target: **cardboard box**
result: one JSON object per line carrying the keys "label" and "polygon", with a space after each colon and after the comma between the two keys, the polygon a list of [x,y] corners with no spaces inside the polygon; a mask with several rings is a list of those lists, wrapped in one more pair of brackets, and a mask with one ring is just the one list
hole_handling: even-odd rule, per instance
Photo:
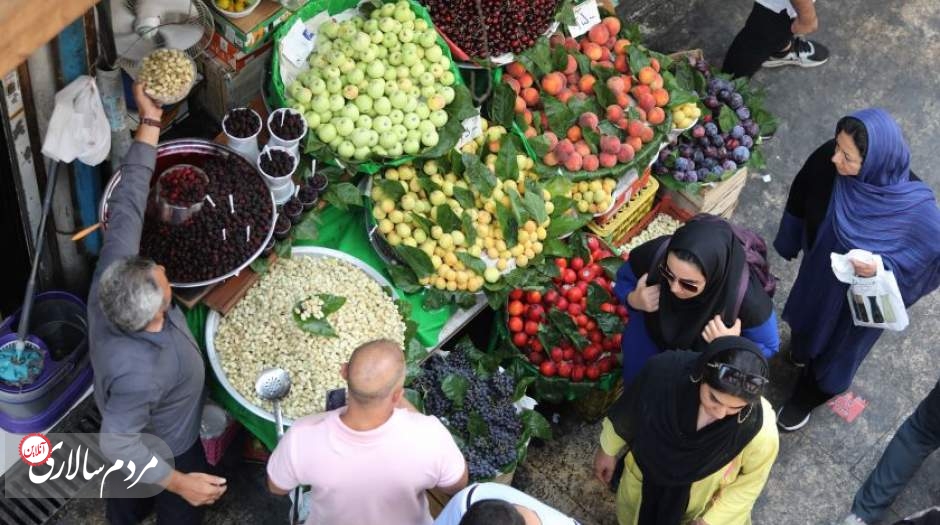
{"label": "cardboard box", "polygon": [[266,52],[270,50],[274,43],[270,41],[251,53],[242,53],[235,44],[225,39],[219,32],[215,32],[207,48],[214,56],[231,67],[237,72],[244,68],[247,63],[260,57],[267,57]]}
{"label": "cardboard box", "polygon": [[236,107],[247,106],[251,101],[260,96],[265,70],[269,63],[268,59],[271,48],[269,47],[264,53],[245,64],[242,69],[237,71],[228,64],[209,54],[203,54],[197,62],[205,78],[201,88],[196,95],[197,100],[207,113],[220,122],[228,109]]}
{"label": "cardboard box", "polygon": [[278,3],[272,0],[260,0],[260,4],[252,13],[245,17],[237,19],[230,19],[213,9],[212,14],[215,21],[216,29],[227,41],[234,44],[241,53],[249,54],[257,50],[270,41],[277,26],[291,16],[292,12],[283,7]]}

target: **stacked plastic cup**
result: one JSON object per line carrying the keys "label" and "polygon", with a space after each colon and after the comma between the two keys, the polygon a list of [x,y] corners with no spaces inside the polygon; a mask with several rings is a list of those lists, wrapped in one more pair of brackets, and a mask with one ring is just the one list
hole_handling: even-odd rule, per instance
{"label": "stacked plastic cup", "polygon": [[[308,131],[308,126],[305,119],[303,118],[303,114],[291,108],[280,108],[270,113],[267,120],[267,124],[270,138],[268,144],[270,146],[277,146],[289,149],[295,157],[299,157],[299,144]],[[297,138],[289,139],[278,136],[272,127],[272,123],[279,122],[283,122],[283,118],[287,118],[287,115],[295,115],[299,116],[302,126],[302,132]]]}
{"label": "stacked plastic cup", "polygon": [[[288,149],[280,146],[273,146],[269,143],[260,153],[256,158],[258,168],[272,192],[274,196],[276,204],[280,205],[288,201],[293,195],[295,191],[295,186],[293,182],[292,177],[297,168],[299,163],[299,159],[297,155]],[[289,173],[276,176],[266,173],[262,166],[262,158],[274,151],[282,151],[288,154],[292,160],[292,168]]]}
{"label": "stacked plastic cup", "polygon": [[[259,153],[258,136],[262,128],[262,120],[259,114],[252,108],[234,108],[227,113],[222,121],[222,128],[227,138],[228,146],[239,153],[248,160],[252,161],[256,160]],[[236,111],[240,112],[244,111],[248,111],[255,120],[256,126],[254,133],[246,137],[239,137],[232,134],[234,130],[230,129],[229,123],[229,119]]]}

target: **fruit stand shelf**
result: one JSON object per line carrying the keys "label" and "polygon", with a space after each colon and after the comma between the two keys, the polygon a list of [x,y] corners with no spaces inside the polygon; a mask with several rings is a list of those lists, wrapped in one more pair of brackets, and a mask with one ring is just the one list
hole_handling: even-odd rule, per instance
{"label": "fruit stand shelf", "polygon": [[35,50],[48,42],[67,26],[96,4],[94,0],[71,0],[66,2],[47,0],[8,0],[0,3],[0,46],[0,75],[5,75],[27,59]]}

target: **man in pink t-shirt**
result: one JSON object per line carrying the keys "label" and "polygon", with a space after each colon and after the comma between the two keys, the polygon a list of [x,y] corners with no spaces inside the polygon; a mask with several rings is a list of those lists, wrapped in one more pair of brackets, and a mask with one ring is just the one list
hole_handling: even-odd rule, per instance
{"label": "man in pink t-shirt", "polygon": [[348,387],[348,406],[297,420],[281,440],[271,455],[267,468],[269,490],[282,496],[299,485],[309,485],[311,489],[310,516],[306,522],[319,525],[430,525],[432,521],[425,493],[426,489],[437,488],[452,495],[467,485],[468,474],[465,460],[447,429],[434,417],[420,414],[404,399],[405,364],[402,349],[392,341],[378,340],[359,346],[340,371]]}

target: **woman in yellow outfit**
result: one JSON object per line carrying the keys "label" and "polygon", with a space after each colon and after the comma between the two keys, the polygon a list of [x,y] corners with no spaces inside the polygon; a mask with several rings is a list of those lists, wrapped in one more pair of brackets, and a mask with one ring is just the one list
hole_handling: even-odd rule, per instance
{"label": "woman in yellow outfit", "polygon": [[616,466],[617,456],[625,449],[629,449],[617,497],[617,515],[619,525],[748,525],[753,505],[763,488],[778,453],[779,443],[772,406],[761,395],[767,381],[768,365],[760,350],[749,340],[734,335],[713,339],[706,352],[674,351],[662,353],[650,359],[628,391],[617,401],[604,421],[594,467],[596,476],[608,484]]}

